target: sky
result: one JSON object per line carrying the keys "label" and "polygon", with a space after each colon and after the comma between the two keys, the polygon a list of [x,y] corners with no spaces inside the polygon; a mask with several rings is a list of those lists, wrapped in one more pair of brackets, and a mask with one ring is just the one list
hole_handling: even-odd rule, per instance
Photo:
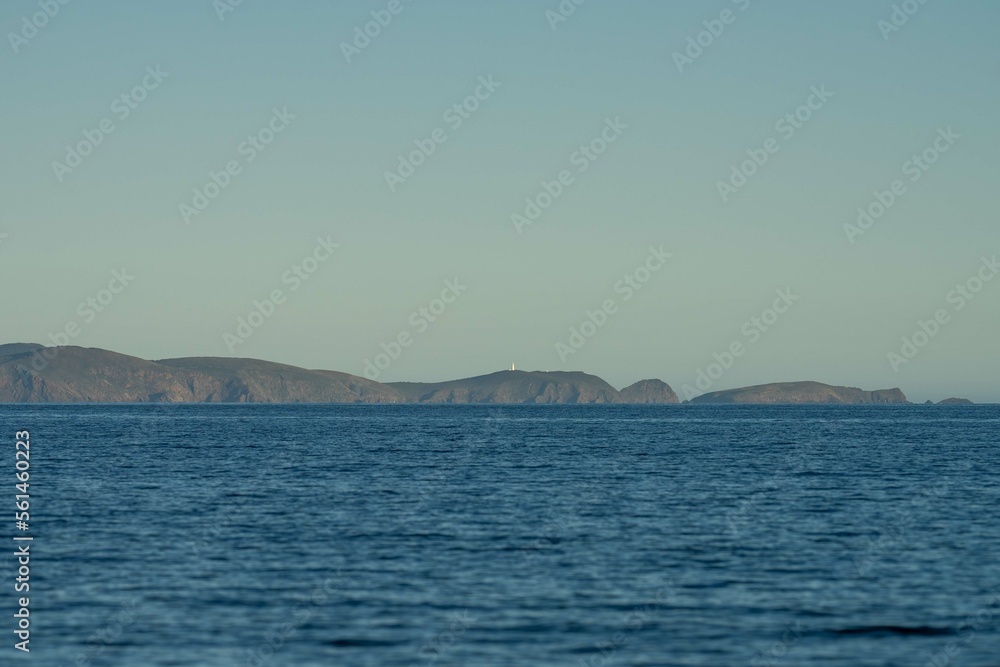
{"label": "sky", "polygon": [[504,370],[580,370],[601,376],[619,388],[643,378],[662,378],[682,395],[777,381],[811,380],[873,389],[901,387],[913,402],[957,396],[1000,403],[1000,280],[992,260],[1000,251],[997,214],[1000,84],[1000,4],[967,0],[800,2],[789,0],[460,2],[456,0],[290,1],[55,2],[11,0],[0,7],[0,199],[0,279],[3,297],[0,342],[68,343],[156,359],[190,356],[251,357],[396,381],[438,381]]}

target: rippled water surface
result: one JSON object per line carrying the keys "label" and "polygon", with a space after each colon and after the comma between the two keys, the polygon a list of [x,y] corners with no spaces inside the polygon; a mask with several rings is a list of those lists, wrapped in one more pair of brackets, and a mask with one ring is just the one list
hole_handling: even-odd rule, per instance
{"label": "rippled water surface", "polygon": [[[938,664],[997,667],[1000,662],[1000,407],[495,406],[0,406],[9,452],[9,504],[13,506],[14,430],[29,429],[32,435],[32,651],[28,657],[13,650],[13,619],[6,613],[0,664],[69,665],[660,665],[816,665],[849,667]],[[1,605],[13,611],[15,564],[7,554]]]}

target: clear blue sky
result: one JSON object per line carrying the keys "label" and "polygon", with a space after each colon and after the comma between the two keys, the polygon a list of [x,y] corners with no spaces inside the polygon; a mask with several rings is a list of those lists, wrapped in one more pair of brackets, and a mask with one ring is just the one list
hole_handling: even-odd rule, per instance
{"label": "clear blue sky", "polygon": [[[992,280],[959,311],[949,292],[975,275],[983,257],[1000,253],[997,213],[1000,4],[930,0],[886,39],[877,22],[892,20],[892,1],[796,2],[791,0],[686,2],[589,0],[552,30],[557,0],[486,2],[402,0],[402,10],[349,64],[340,47],[390,2],[246,1],[220,19],[211,0],[136,3],[72,1],[23,42],[25,17],[41,11],[35,1],[16,0],[0,8],[1,143],[0,279],[4,284],[0,341],[44,341],[73,322],[81,328],[71,342],[152,358],[233,354],[359,374],[385,343],[409,332],[413,343],[378,377],[382,380],[442,380],[509,368],[591,371],[620,387],[643,377],[661,377],[679,390],[736,341],[746,350],[710,389],[803,378],[873,388],[901,386],[914,401],[957,395],[999,402],[1000,279]],[[241,170],[206,209],[186,224],[178,208],[232,160]],[[392,192],[384,173],[440,127],[448,139]],[[898,178],[906,192],[852,245],[844,228]],[[222,338],[277,288],[287,300],[244,343],[228,347]],[[518,233],[511,219],[565,169],[573,180],[538,220]],[[555,347],[609,298],[616,310],[582,348],[562,361]],[[106,118],[115,129],[60,182],[52,165]],[[948,322],[896,373],[887,358],[941,308]],[[776,152],[725,202],[718,184],[771,137]],[[949,127],[961,137],[914,183],[903,165]],[[727,8],[731,23],[680,73],[674,55]],[[615,284],[646,262],[651,245],[673,255],[628,301]],[[314,251],[321,236],[341,245],[296,291],[283,274]],[[772,305],[778,288],[789,288],[800,299],[754,340],[743,325]],[[431,303],[454,277],[468,287],[426,330],[410,315]],[[617,117],[628,128],[582,173],[579,151]],[[276,107],[296,116],[251,163],[245,140],[268,126]],[[123,266],[136,278],[95,317],[77,306],[100,293]],[[807,102],[813,85],[833,92],[790,137],[775,122]],[[500,85],[457,127],[443,115],[491,76]],[[157,66],[169,75],[123,118],[119,101]]]}

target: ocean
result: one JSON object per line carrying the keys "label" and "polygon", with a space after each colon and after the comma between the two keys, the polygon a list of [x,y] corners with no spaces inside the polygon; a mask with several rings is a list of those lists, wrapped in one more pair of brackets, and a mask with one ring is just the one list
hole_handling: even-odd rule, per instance
{"label": "ocean", "polygon": [[[343,666],[763,666],[1000,666],[1000,406],[636,406],[4,405],[0,411],[7,448],[8,509],[0,603],[5,610],[0,664],[64,665]],[[30,655],[15,649],[19,593],[14,592],[19,536],[30,540]],[[30,528],[15,529],[15,432],[30,431]]]}

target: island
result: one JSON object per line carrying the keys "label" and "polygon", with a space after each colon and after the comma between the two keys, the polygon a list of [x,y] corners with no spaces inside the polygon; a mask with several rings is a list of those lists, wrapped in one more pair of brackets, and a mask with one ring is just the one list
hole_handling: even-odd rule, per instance
{"label": "island", "polygon": [[905,404],[909,403],[903,392],[898,388],[870,391],[851,387],[835,386],[810,381],[806,382],[795,382],[775,383],[714,392],[694,398],[689,402],[696,404],[713,403],[793,404]]}
{"label": "island", "polygon": [[[0,345],[0,403],[243,403],[398,404],[498,404],[679,405],[678,397],[669,384],[659,379],[645,379],[619,390],[600,377],[578,371],[527,371],[511,369],[474,377],[440,382],[379,382],[341,371],[309,369],[258,359],[219,357],[196,357],[148,360],[97,348],[16,343]],[[897,405],[910,403],[900,388],[869,390],[808,381],[774,383],[712,392],[685,401],[683,405],[742,404],[846,404]],[[970,405],[968,399],[948,398],[938,405]]]}

